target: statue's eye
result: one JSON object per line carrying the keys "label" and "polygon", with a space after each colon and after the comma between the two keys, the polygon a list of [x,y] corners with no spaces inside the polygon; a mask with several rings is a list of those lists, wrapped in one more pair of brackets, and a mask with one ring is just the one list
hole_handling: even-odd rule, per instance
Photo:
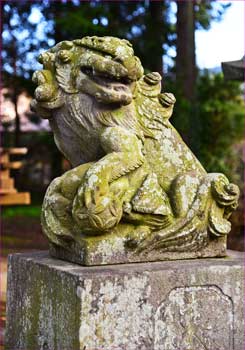
{"label": "statue's eye", "polygon": [[70,61],[71,59],[71,53],[67,50],[62,50],[58,52],[58,56],[62,62],[66,63]]}

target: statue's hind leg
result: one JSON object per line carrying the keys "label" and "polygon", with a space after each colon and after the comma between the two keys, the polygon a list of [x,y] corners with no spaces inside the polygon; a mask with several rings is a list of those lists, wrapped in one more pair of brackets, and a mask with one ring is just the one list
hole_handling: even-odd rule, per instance
{"label": "statue's hind leg", "polygon": [[89,167],[91,166],[91,163],[87,163],[79,166],[67,172],[60,177],[54,179],[49,186],[44,198],[41,217],[42,224],[42,228],[47,237],[54,243],[60,245],[64,245],[73,239],[74,234],[76,234],[78,230],[72,216],[72,204],[78,188],[83,180],[84,175]]}
{"label": "statue's hind leg", "polygon": [[170,191],[170,200],[173,212],[176,217],[180,218],[185,217],[193,202],[195,198],[201,179],[194,173],[188,172],[190,173],[185,173],[177,176],[174,180],[171,186]]}

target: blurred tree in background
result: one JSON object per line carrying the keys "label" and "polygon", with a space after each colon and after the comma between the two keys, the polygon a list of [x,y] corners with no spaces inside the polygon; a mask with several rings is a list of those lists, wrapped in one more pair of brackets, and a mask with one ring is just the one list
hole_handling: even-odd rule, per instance
{"label": "blurred tree in background", "polygon": [[201,137],[200,158],[204,160],[208,171],[213,171],[229,173],[229,164],[226,164],[225,160],[229,159],[232,155],[232,148],[234,144],[243,138],[244,134],[244,120],[243,97],[241,94],[240,84],[233,81],[224,81],[222,74],[210,75],[207,71],[202,75],[200,77],[198,83],[198,99],[199,105],[198,118],[200,119],[202,139]]}

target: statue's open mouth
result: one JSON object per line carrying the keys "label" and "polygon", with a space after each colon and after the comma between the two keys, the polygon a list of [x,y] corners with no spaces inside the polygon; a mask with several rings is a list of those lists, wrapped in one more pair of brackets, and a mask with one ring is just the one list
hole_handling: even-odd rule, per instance
{"label": "statue's open mouth", "polygon": [[110,76],[105,74],[99,73],[88,67],[84,67],[80,69],[89,79],[93,85],[96,90],[95,96],[98,102],[109,103],[114,103],[129,104],[132,100],[132,82],[129,78],[125,77],[121,77],[119,78]]}

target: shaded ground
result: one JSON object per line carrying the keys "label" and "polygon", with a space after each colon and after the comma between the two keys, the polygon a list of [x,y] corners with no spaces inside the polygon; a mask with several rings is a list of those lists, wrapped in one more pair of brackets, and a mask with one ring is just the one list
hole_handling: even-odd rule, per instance
{"label": "shaded ground", "polygon": [[5,257],[11,253],[29,250],[42,249],[47,249],[48,246],[47,241],[43,234],[42,234],[40,222],[40,218],[30,217],[27,218],[23,217],[11,217],[9,218],[4,218],[2,224],[2,230],[3,234],[2,239],[2,255]]}
{"label": "shaded ground", "polygon": [[245,243],[244,236],[244,202],[244,195],[241,195],[239,201],[239,205],[235,212],[231,215],[230,219],[231,223],[231,231],[228,236],[227,243],[227,245],[228,249],[240,251],[244,251],[245,246],[244,243]]}
{"label": "shaded ground", "polygon": [[12,253],[29,251],[47,249],[48,247],[48,243],[46,239],[43,235],[41,230],[40,219],[39,217],[9,217],[3,219],[1,225],[1,230],[2,234],[1,241],[1,272],[0,295],[1,299],[0,306],[0,350],[4,350],[3,344],[3,340],[5,324],[6,283],[7,281],[7,255]]}

